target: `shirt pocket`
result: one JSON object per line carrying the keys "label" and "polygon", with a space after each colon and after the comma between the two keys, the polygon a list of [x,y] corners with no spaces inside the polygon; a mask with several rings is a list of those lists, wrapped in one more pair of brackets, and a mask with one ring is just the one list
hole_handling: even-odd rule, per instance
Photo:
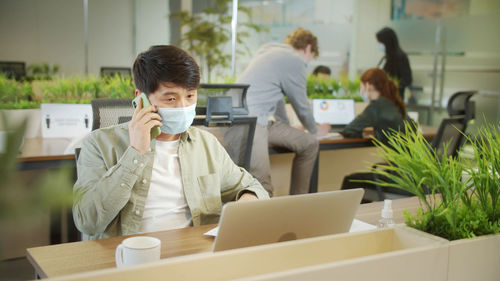
{"label": "shirt pocket", "polygon": [[204,206],[203,211],[209,214],[220,214],[222,207],[221,195],[220,186],[220,179],[218,174],[208,174],[210,175],[198,176],[198,183],[201,197],[201,201]]}

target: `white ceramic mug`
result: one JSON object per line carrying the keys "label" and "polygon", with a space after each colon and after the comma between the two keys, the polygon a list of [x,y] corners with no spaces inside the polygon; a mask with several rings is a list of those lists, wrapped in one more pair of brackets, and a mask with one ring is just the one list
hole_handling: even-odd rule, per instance
{"label": "white ceramic mug", "polygon": [[138,236],[125,239],[122,242],[116,249],[115,256],[117,268],[132,266],[149,262],[156,261],[160,259],[161,247],[161,241],[157,238],[145,236]]}

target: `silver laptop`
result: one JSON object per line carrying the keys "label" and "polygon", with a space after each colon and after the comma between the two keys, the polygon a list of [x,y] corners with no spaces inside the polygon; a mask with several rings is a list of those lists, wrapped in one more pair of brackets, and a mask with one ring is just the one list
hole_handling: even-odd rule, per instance
{"label": "silver laptop", "polygon": [[344,126],[350,123],[355,117],[354,100],[350,99],[312,99],[313,116],[317,124],[327,123],[333,125],[337,125]]}
{"label": "silver laptop", "polygon": [[352,222],[364,193],[364,189],[351,189],[327,192],[279,197],[270,199],[245,202],[231,202],[224,205],[219,222],[219,230],[213,246],[213,251],[218,251],[286,241],[345,232],[349,231]]}

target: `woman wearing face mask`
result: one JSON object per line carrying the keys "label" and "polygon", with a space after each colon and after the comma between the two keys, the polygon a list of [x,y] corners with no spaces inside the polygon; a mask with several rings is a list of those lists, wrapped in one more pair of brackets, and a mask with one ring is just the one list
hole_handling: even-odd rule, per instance
{"label": "woman wearing face mask", "polygon": [[395,83],[389,79],[384,70],[377,68],[373,68],[366,71],[361,78],[361,96],[370,103],[363,112],[350,123],[345,128],[341,133],[345,138],[359,138],[363,137],[363,129],[373,127],[376,139],[386,143],[387,139],[383,131],[398,130],[404,128],[404,121],[409,119],[406,114],[405,106],[399,95]]}
{"label": "woman wearing face mask", "polygon": [[376,66],[379,67],[383,64],[383,68],[388,75],[394,78],[399,82],[398,91],[401,98],[404,102],[404,94],[405,88],[411,85],[412,81],[412,74],[410,65],[407,54],[401,49],[395,32],[391,28],[385,27],[376,33],[376,37],[378,41],[379,50],[385,53],[385,55]]}

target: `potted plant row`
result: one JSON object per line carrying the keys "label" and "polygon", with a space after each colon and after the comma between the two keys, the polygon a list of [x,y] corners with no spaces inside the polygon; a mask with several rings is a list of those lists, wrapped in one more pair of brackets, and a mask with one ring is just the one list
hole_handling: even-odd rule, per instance
{"label": "potted plant row", "polygon": [[41,136],[40,104],[44,103],[87,104],[93,99],[104,98],[129,98],[133,96],[134,88],[131,78],[127,77],[118,76],[99,78],[91,76],[85,77],[78,76],[66,78],[62,77],[41,80],[25,81],[16,81],[9,79],[4,75],[0,75],[0,109],[6,114],[9,121],[15,124],[20,124],[20,121],[27,119],[28,123],[25,137],[30,138]]}
{"label": "potted plant row", "polygon": [[333,78],[327,79],[321,78],[314,75],[309,75],[306,81],[306,85],[307,95],[309,99],[352,99],[357,102],[361,102],[363,101],[359,93],[360,87],[360,78],[356,77],[354,80],[350,80],[345,77],[337,79]]}
{"label": "potted plant row", "polygon": [[480,129],[474,139],[466,137],[474,153],[471,159],[441,155],[431,148],[429,144],[422,135],[411,132],[392,135],[387,145],[377,141],[377,145],[381,150],[380,156],[386,161],[373,172],[390,180],[376,182],[380,185],[399,188],[418,196],[421,206],[416,213],[405,212],[405,221],[408,226],[449,240],[449,249],[448,280],[497,280],[500,275],[499,263],[500,259],[500,137],[499,133],[500,126],[490,124]]}

